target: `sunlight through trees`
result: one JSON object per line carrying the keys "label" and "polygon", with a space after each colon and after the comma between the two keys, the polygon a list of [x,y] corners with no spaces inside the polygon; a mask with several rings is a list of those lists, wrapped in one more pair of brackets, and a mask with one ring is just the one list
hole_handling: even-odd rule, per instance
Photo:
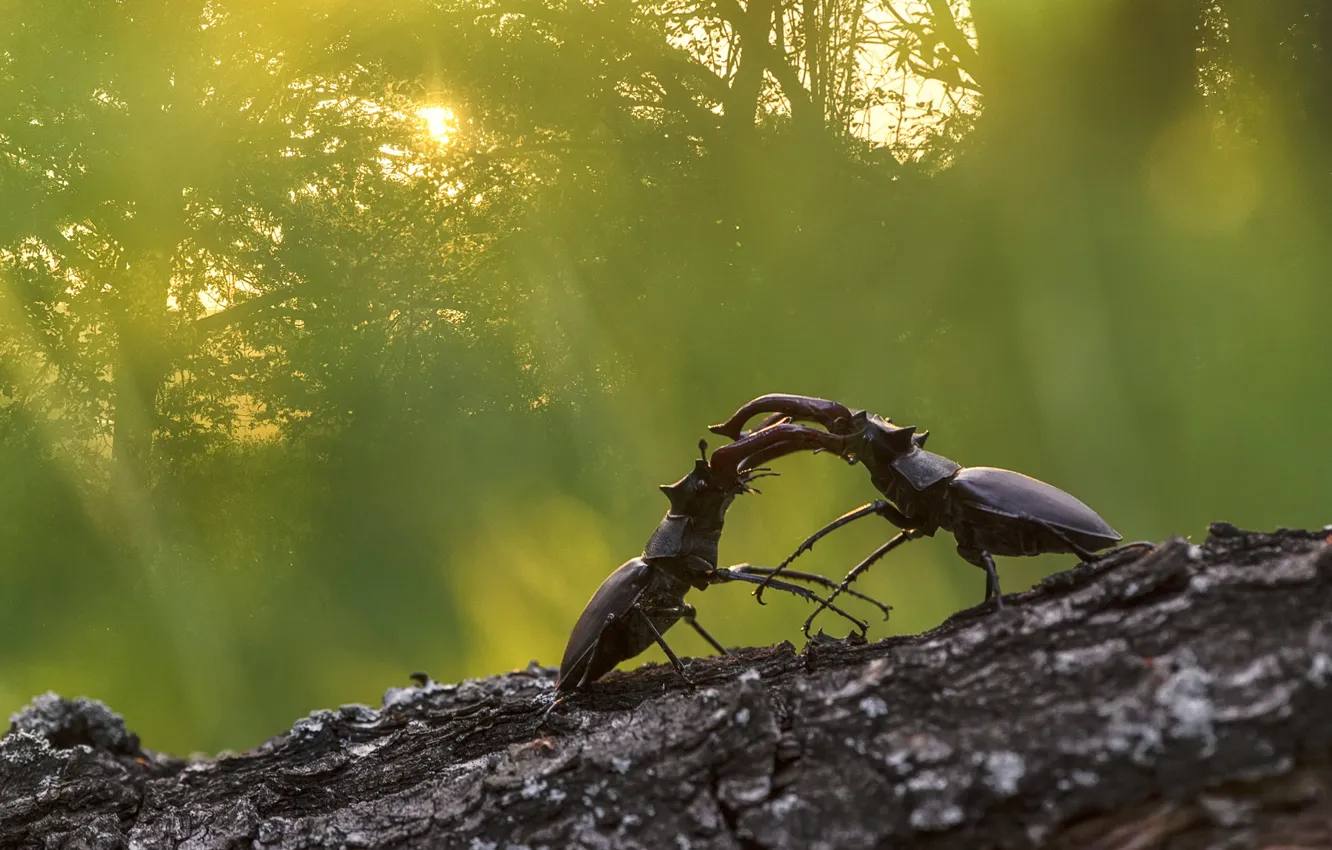
{"label": "sunlight through trees", "polygon": [[[15,5],[0,29],[0,545],[3,553],[0,696],[17,706],[38,690],[96,694],[130,713],[132,725],[180,751],[241,745],[314,706],[367,699],[418,667],[444,680],[555,657],[570,620],[607,571],[634,554],[664,505],[655,485],[686,472],[703,425],[757,393],[780,390],[837,397],[933,429],[951,457],[1021,468],[1081,493],[1133,538],[1196,531],[1206,519],[1321,524],[1322,438],[1332,417],[1317,391],[1331,367],[1323,327],[1329,148],[1326,51],[1332,13],[1311,0],[1028,3],[987,0],[750,0],[622,2],[415,0],[386,7],[324,0],[91,4],[61,0]],[[722,559],[763,563],[864,491],[832,464],[801,457],[730,519]],[[890,629],[924,629],[976,589],[948,551],[921,544],[868,588],[900,604]],[[794,637],[799,606],[759,608],[741,591],[718,588],[697,601],[729,644]],[[1276,422],[1282,438],[1237,474],[1235,434],[1265,432]],[[869,530],[818,553],[830,573],[855,560]],[[1008,565],[1013,589],[1057,564]]]}

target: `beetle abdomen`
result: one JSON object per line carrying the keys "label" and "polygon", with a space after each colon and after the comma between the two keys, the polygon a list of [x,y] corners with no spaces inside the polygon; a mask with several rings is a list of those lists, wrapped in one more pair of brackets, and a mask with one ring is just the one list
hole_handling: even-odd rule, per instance
{"label": "beetle abdomen", "polygon": [[1078,544],[1092,550],[1104,548],[1121,539],[1120,535],[1089,507],[1072,495],[1037,479],[1009,470],[986,467],[969,467],[962,470],[950,483],[950,495],[965,508],[1053,527],[1065,533]]}
{"label": "beetle abdomen", "polygon": [[[634,558],[622,565],[604,580],[584,609],[572,631],[561,663],[557,688],[562,691],[576,689],[585,681],[592,681],[609,671],[620,661],[646,649],[646,644],[634,652],[631,644],[639,641],[626,621],[627,615],[651,582],[653,568],[641,558]],[[607,617],[614,614],[615,621],[607,628]],[[646,640],[650,644],[652,640],[650,632]]]}

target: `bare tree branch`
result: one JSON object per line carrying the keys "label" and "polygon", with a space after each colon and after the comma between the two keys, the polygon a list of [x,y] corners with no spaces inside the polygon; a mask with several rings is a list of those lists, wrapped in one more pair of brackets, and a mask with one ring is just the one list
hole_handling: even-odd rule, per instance
{"label": "bare tree branch", "polygon": [[736,0],[714,0],[714,6],[722,17],[740,32],[746,43],[754,45],[763,56],[763,63],[767,71],[773,75],[791,105],[793,119],[798,123],[808,124],[813,123],[822,124],[822,117],[796,71],[787,60],[783,49],[769,43],[767,32],[756,32],[749,17]]}
{"label": "bare tree branch", "polygon": [[980,60],[976,50],[958,26],[947,0],[928,0],[934,22],[938,33],[943,42],[958,58],[967,74],[980,86],[982,82],[980,74]]}
{"label": "bare tree branch", "polygon": [[553,688],[553,671],[539,666],[462,684],[389,689],[379,710],[357,705],[316,712],[251,752],[190,764],[144,750],[118,717],[96,702],[43,696],[17,715],[0,748],[0,844],[6,847],[501,847],[973,847],[1136,848],[1329,846],[1332,835],[1332,540],[1325,531],[1254,534],[1218,524],[1204,547],[1176,538],[1141,558],[1128,549],[1049,578],[1029,592],[1009,597],[1004,612],[964,611],[931,632],[872,643],[819,638],[798,654],[788,644],[692,662],[690,690],[668,666],[612,675],[556,713],[555,731],[539,727]]}

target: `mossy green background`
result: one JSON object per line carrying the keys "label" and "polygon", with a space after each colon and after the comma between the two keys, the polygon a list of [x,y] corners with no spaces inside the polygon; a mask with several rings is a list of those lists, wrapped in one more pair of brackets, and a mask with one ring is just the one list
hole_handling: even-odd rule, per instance
{"label": "mossy green background", "polygon": [[[866,141],[828,117],[804,125],[775,99],[752,125],[694,131],[689,109],[640,110],[617,84],[640,73],[632,58],[672,47],[649,5],[548,5],[528,31],[472,4],[403,4],[391,13],[337,3],[311,5],[122,4],[93,13],[71,3],[27,4],[0,27],[5,122],[0,128],[0,313],[6,333],[0,401],[0,704],[14,709],[46,689],[106,700],[151,747],[179,753],[250,748],[315,708],[369,702],[419,668],[442,682],[559,660],[571,624],[601,579],[641,549],[667,507],[657,487],[687,473],[708,426],[754,395],[778,391],[826,396],[931,430],[931,448],[964,464],[1012,467],[1076,493],[1130,540],[1203,535],[1212,519],[1257,529],[1332,523],[1332,346],[1328,335],[1332,152],[1325,107],[1329,11],[1297,2],[1151,3],[976,3],[955,7],[983,59],[964,106],[925,140]],[[876,496],[863,472],[823,456],[794,456],[729,512],[721,560],[773,565],[823,522]],[[980,600],[985,579],[941,537],[912,543],[870,571],[858,586],[895,606],[870,636],[917,632]],[[707,628],[728,646],[799,640],[804,604],[730,585],[690,596]],[[838,577],[893,531],[868,519],[820,544],[801,565]],[[188,326],[211,310],[307,280],[314,289],[200,341]],[[163,338],[172,381],[136,397],[117,384],[131,341]],[[151,450],[113,460],[114,419],[139,406],[151,424]],[[1072,557],[1002,560],[1004,590],[1024,589]],[[443,102],[456,112],[455,139],[430,139],[411,106]],[[370,167],[388,143],[425,169],[400,180]],[[175,264],[147,295],[133,286],[153,249]],[[207,255],[252,282],[220,284],[183,260]],[[51,259],[79,255],[89,287],[74,293]],[[344,96],[396,103],[394,116],[317,103]],[[80,222],[122,251],[111,260],[67,229]],[[312,142],[298,123],[246,118],[269,97],[275,115],[304,114]],[[668,635],[682,656],[707,651],[688,629]],[[301,101],[292,82],[334,79],[338,85]],[[217,199],[217,223],[191,205],[192,191]]]}

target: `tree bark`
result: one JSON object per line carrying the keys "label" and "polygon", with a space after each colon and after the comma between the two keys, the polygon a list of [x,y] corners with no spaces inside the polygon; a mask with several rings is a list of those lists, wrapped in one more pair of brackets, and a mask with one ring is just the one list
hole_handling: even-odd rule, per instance
{"label": "tree bark", "polygon": [[487,679],[389,690],[379,710],[357,705],[314,714],[250,752],[187,763],[143,750],[117,717],[97,702],[42,696],[17,715],[0,748],[0,846],[28,848],[569,847],[764,848],[828,847],[1111,848],[1308,847],[1332,845],[1332,531],[1256,534],[1217,524],[1203,547],[1174,538],[1144,556],[1128,549],[1049,578],[1027,593],[1009,597],[1003,613],[966,610],[928,633],[877,641],[815,639],[800,654],[787,644],[692,662],[693,691],[666,666],[611,675],[554,712],[555,732],[537,728],[553,689],[553,670],[536,666]]}
{"label": "tree bark", "polygon": [[759,98],[762,91],[766,60],[770,50],[768,46],[771,35],[773,16],[773,0],[750,0],[743,13],[748,23],[743,29],[738,27],[739,63],[725,103],[725,114],[734,134],[746,136],[754,131]]}

